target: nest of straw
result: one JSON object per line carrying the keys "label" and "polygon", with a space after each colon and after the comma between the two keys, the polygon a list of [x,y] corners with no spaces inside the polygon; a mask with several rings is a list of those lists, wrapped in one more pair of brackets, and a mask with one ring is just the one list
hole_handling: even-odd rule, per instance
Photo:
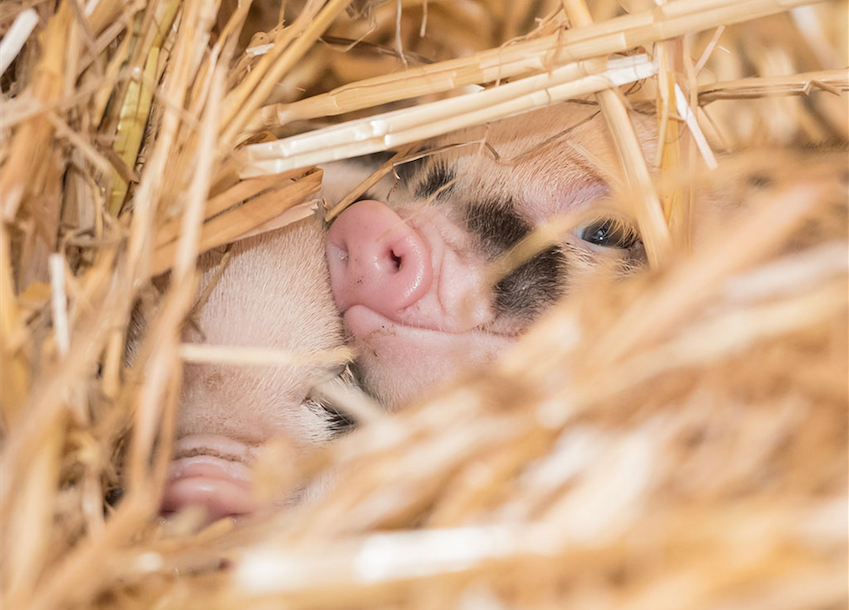
{"label": "nest of straw", "polygon": [[[691,608],[790,609],[847,607],[847,539],[847,9],[845,3],[780,0],[605,1],[497,2],[487,0],[368,2],[337,0],[258,4],[193,0],[9,1],[0,6],[2,93],[0,136],[0,368],[2,431],[0,474],[0,601],[4,608]],[[268,485],[294,488],[329,470],[334,478],[322,499],[240,527],[221,521],[197,534],[187,520],[157,521],[180,380],[180,327],[193,302],[196,255],[250,232],[279,226],[320,189],[319,162],[390,149],[402,157],[427,137],[535,108],[547,100],[584,96],[599,104],[613,132],[653,269],[627,282],[600,281],[548,313],[499,363],[398,414],[382,416],[269,479]],[[711,181],[719,153],[732,153],[732,172],[757,172],[749,209],[718,227],[695,254],[687,251],[694,224],[690,203],[701,181]],[[151,296],[150,279],[168,269],[173,274],[131,368],[123,359],[134,304]],[[642,100],[655,104],[660,130],[657,158],[644,160],[632,138],[625,106]],[[391,111],[380,132],[369,119]],[[465,95],[476,84],[488,88],[475,99]]]}

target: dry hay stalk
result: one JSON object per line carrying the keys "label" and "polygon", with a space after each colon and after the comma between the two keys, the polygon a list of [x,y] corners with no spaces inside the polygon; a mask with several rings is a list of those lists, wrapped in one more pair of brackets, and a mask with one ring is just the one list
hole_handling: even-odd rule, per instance
{"label": "dry hay stalk", "polygon": [[[845,5],[794,0],[682,0],[664,3],[624,2],[631,14],[619,16],[616,2],[594,2],[595,24],[582,2],[556,3],[537,29],[509,43],[538,8],[535,2],[355,3],[374,11],[374,20],[338,17],[350,2],[309,0],[296,18],[240,53],[239,33],[253,24],[248,2],[233,10],[205,0],[152,0],[146,3],[7,2],[0,13],[3,64],[0,146],[0,408],[3,436],[0,457],[0,603],[5,608],[324,608],[373,607],[410,608],[825,608],[846,606],[847,414],[847,302],[845,153],[800,158],[788,152],[717,170],[770,176],[774,186],[751,196],[751,208],[690,257],[691,202],[718,147],[743,152],[765,142],[846,144],[846,68]],[[180,329],[193,304],[197,253],[305,217],[322,178],[311,163],[403,145],[384,175],[432,135],[529,109],[559,86],[563,97],[596,92],[610,125],[656,270],[626,283],[596,282],[586,293],[555,308],[497,364],[391,418],[364,401],[356,408],[370,424],[330,447],[282,469],[273,445],[256,465],[270,490],[297,489],[319,472],[336,476],[322,500],[234,529],[225,521],[192,535],[191,514],[164,526],[155,520],[168,460],[182,361],[288,362],[298,354],[250,350],[224,353],[181,345]],[[652,180],[632,138],[626,98],[609,82],[609,66],[643,64],[643,98],[656,102],[661,143],[655,161],[661,180]],[[433,54],[436,62],[374,77],[354,51],[344,54],[314,41],[361,37],[370,27],[382,53]],[[123,360],[133,303],[151,297],[149,278],[169,268],[173,277],[131,368]],[[356,112],[348,122],[292,135],[294,122]],[[277,82],[300,82],[309,93],[277,105]],[[114,508],[103,500],[120,481],[126,494]],[[388,104],[425,97],[424,103],[402,111]],[[404,39],[398,22],[427,34]],[[370,187],[367,180],[342,202],[342,208]],[[459,96],[467,85],[486,85],[483,93]],[[477,38],[463,23],[487,22]],[[272,142],[267,129],[290,137]],[[438,24],[445,40],[432,46]]]}

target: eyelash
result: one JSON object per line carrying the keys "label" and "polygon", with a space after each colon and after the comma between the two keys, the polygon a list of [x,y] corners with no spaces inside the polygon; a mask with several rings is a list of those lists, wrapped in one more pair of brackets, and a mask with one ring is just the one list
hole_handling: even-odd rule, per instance
{"label": "eyelash", "polygon": [[[328,427],[336,436],[344,434],[351,430],[357,426],[357,422],[353,419],[345,412],[337,408],[330,402],[322,398],[311,394],[304,399],[304,405],[316,412],[324,415],[327,419],[327,423]],[[334,378],[340,380],[344,383],[357,385],[356,378],[350,364],[347,364]]]}
{"label": "eyelash", "polygon": [[640,240],[639,234],[633,226],[615,218],[599,218],[583,225],[576,230],[577,237],[597,247],[627,250],[635,246]]}

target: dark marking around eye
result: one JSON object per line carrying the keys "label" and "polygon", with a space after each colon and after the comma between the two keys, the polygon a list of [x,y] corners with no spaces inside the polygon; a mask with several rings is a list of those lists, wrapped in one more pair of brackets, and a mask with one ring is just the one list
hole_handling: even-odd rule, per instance
{"label": "dark marking around eye", "polygon": [[[565,291],[567,268],[566,257],[559,246],[552,246],[529,259],[500,280],[494,287],[496,311],[500,314],[508,314],[525,321],[531,321],[560,297]],[[469,231],[480,239],[484,253],[490,260],[495,260],[517,245],[533,231],[532,225],[515,212],[515,204],[510,200],[492,200],[471,205],[467,209],[465,221]]]}
{"label": "dark marking around eye", "polygon": [[456,177],[455,171],[444,162],[440,161],[434,161],[424,171],[424,175],[419,177],[414,193],[417,198],[426,199],[436,196],[439,198],[446,196],[452,189],[451,183]]}
{"label": "dark marking around eye", "polygon": [[567,270],[566,256],[560,247],[554,245],[536,255],[498,282],[494,287],[496,311],[500,314],[509,314],[529,322],[534,319],[564,294],[566,284]]}
{"label": "dark marking around eye", "polygon": [[481,240],[485,253],[494,258],[506,252],[524,238],[532,232],[532,226],[515,212],[513,202],[508,200],[491,200],[470,205],[467,210],[465,220],[466,226],[470,232]]}

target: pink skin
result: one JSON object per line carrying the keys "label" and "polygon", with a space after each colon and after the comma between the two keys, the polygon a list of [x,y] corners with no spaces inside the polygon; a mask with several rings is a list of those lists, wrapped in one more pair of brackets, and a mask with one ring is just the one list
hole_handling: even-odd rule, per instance
{"label": "pink skin", "polygon": [[433,270],[426,242],[393,211],[381,203],[372,200],[359,203],[335,223],[328,236],[328,262],[332,269],[332,286],[340,309],[344,311],[357,304],[366,305],[376,312],[392,318],[422,298],[429,290],[433,281]]}
{"label": "pink skin", "polygon": [[[259,507],[252,491],[250,469],[246,466],[253,459],[253,452],[244,444],[223,436],[192,435],[180,439],[175,448],[175,455],[191,455],[191,457],[179,457],[170,463],[168,476],[169,480],[162,502],[162,509],[165,514],[173,513],[192,505],[204,506],[208,519],[212,522],[223,517],[250,514]],[[199,450],[201,454],[192,454]]]}
{"label": "pink skin", "polygon": [[[326,242],[333,294],[358,355],[358,369],[367,388],[390,409],[398,408],[444,381],[454,379],[463,369],[493,361],[528,325],[519,315],[496,312],[494,291],[485,273],[493,257],[482,250],[479,236],[470,235],[463,222],[465,207],[487,199],[510,201],[524,221],[534,226],[576,210],[585,210],[605,197],[618,165],[612,144],[596,107],[566,104],[443,137],[430,144],[445,151],[438,155],[454,178],[442,196],[424,201],[416,196],[417,184],[399,183],[379,195],[388,205],[373,200],[359,201],[340,215],[329,228]],[[571,290],[587,277],[601,258],[625,258],[627,253],[591,245],[570,233],[560,243],[567,261],[567,290]],[[455,142],[476,142],[485,139],[498,153],[500,161],[479,146],[450,147]],[[635,116],[638,130],[648,142],[654,126],[650,119]],[[551,134],[568,133],[568,138],[552,141]]]}
{"label": "pink skin", "polygon": [[[356,339],[365,338],[369,347],[360,354],[368,368],[379,369],[385,385],[391,386],[395,379],[414,386],[427,385],[433,380],[453,376],[457,362],[479,363],[489,361],[511,341],[510,334],[494,332],[486,327],[496,319],[489,300],[482,293],[485,264],[473,255],[471,237],[434,209],[429,209],[410,214],[406,223],[395,211],[376,201],[360,201],[341,215],[327,233],[327,249],[332,288],[347,329]],[[395,404],[385,394],[379,397],[391,408]]]}
{"label": "pink skin", "polygon": [[[174,452],[161,508],[165,516],[194,506],[206,509],[207,523],[223,517],[243,517],[264,508],[253,493],[251,466],[264,444],[271,440],[284,440],[296,455],[332,438],[325,412],[309,397],[313,385],[340,372],[337,365],[245,366],[206,364],[185,364]],[[317,223],[311,219],[238,242],[232,246],[232,258],[204,304],[193,316],[194,326],[188,326],[183,336],[186,342],[276,349],[298,353],[320,352],[344,345],[341,320],[331,294],[323,251],[323,236]],[[221,254],[206,254],[199,260],[202,271],[201,291],[214,277]],[[292,498],[278,498],[273,505],[287,505]]]}

